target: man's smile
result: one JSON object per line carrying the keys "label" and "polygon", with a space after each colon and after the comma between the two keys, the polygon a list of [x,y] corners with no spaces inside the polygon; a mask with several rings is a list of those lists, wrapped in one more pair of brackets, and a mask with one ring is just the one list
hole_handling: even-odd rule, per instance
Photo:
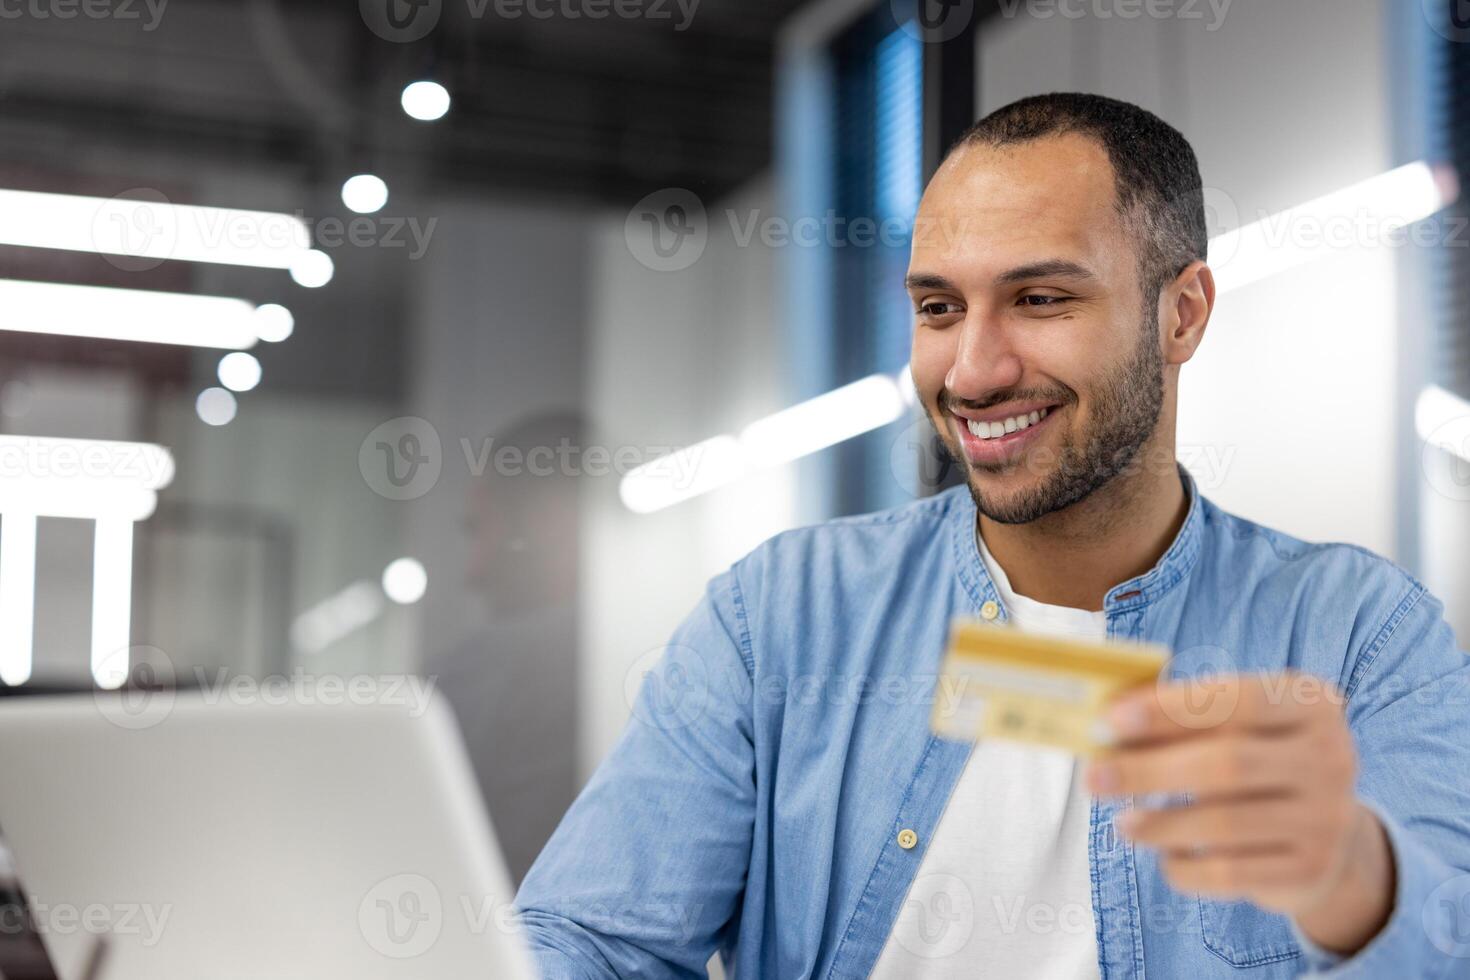
{"label": "man's smile", "polygon": [[952,426],[965,457],[973,465],[992,466],[1013,462],[1049,428],[1047,424],[1058,404],[1018,404],[977,412],[951,410]]}

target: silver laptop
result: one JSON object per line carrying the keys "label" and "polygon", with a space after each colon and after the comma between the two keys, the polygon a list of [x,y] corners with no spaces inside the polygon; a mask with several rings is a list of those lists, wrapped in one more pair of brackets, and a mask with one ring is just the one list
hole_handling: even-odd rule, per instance
{"label": "silver laptop", "polygon": [[29,907],[29,928],[39,935],[60,980],[399,980],[533,977],[511,914],[512,889],[451,713],[439,697],[358,704],[339,689],[334,696],[242,697],[165,693],[23,698],[0,702],[0,830]]}

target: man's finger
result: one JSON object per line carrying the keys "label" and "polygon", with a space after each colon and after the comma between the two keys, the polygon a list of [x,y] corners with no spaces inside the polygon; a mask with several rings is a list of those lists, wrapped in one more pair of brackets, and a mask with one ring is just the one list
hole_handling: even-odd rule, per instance
{"label": "man's finger", "polygon": [[1291,888],[1300,884],[1309,869],[1309,861],[1298,849],[1272,847],[1249,853],[1207,854],[1168,853],[1161,856],[1161,869],[1172,887],[1181,892],[1193,892],[1218,899],[1253,897],[1266,890]]}
{"label": "man's finger", "polygon": [[1303,816],[1301,801],[1290,795],[1244,800],[1215,801],[1161,809],[1134,809],[1120,814],[1117,824],[1124,836],[1139,844],[1166,851],[1211,852],[1288,846],[1299,836],[1312,830],[1310,815]]}
{"label": "man's finger", "polygon": [[1094,794],[1108,796],[1187,793],[1197,797],[1225,797],[1285,793],[1300,787],[1311,774],[1302,770],[1299,754],[1280,736],[1264,735],[1214,735],[1127,747],[1096,758],[1087,771],[1087,785]]}
{"label": "man's finger", "polygon": [[1312,675],[1290,672],[1267,674],[1242,674],[1164,682],[1122,694],[1110,707],[1105,717],[1117,743],[1124,744],[1175,739],[1205,732],[1238,730],[1279,730],[1307,724],[1315,718],[1328,716],[1322,709],[1324,705],[1341,706],[1342,698],[1332,685]]}

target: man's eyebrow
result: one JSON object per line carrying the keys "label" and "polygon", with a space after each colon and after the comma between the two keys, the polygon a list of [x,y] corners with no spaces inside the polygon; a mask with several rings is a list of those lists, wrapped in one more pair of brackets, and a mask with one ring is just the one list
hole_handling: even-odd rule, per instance
{"label": "man's eyebrow", "polygon": [[957,291],[954,283],[940,275],[932,273],[914,273],[908,275],[905,280],[905,288],[909,290],[932,289],[944,291]]}
{"label": "man's eyebrow", "polygon": [[[1064,259],[1049,259],[1011,268],[997,276],[995,282],[1001,285],[1042,278],[1062,278],[1078,280],[1096,279],[1095,273],[1085,266],[1073,261]],[[930,289],[956,292],[958,288],[952,281],[939,274],[919,272],[910,274],[905,278],[905,288],[909,290],[921,290]]]}
{"label": "man's eyebrow", "polygon": [[1079,263],[1063,259],[1050,259],[1012,268],[1000,274],[996,279],[996,284],[1010,284],[1031,279],[1048,278],[1091,279],[1096,278],[1092,271]]}

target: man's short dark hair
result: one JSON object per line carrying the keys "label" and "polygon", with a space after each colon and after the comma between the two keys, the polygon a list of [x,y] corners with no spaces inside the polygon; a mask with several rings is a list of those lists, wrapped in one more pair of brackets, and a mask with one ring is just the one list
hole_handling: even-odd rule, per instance
{"label": "man's short dark hair", "polygon": [[956,148],[976,144],[1000,147],[1067,133],[1076,133],[1096,140],[1104,147],[1114,173],[1116,204],[1125,222],[1133,229],[1139,243],[1140,279],[1146,301],[1156,303],[1160,289],[1194,260],[1205,258],[1208,243],[1201,180],[1195,152],[1182,134],[1155,115],[1131,103],[1092,94],[1052,93],[1024,98],[996,110],[972,125],[955,144]]}

